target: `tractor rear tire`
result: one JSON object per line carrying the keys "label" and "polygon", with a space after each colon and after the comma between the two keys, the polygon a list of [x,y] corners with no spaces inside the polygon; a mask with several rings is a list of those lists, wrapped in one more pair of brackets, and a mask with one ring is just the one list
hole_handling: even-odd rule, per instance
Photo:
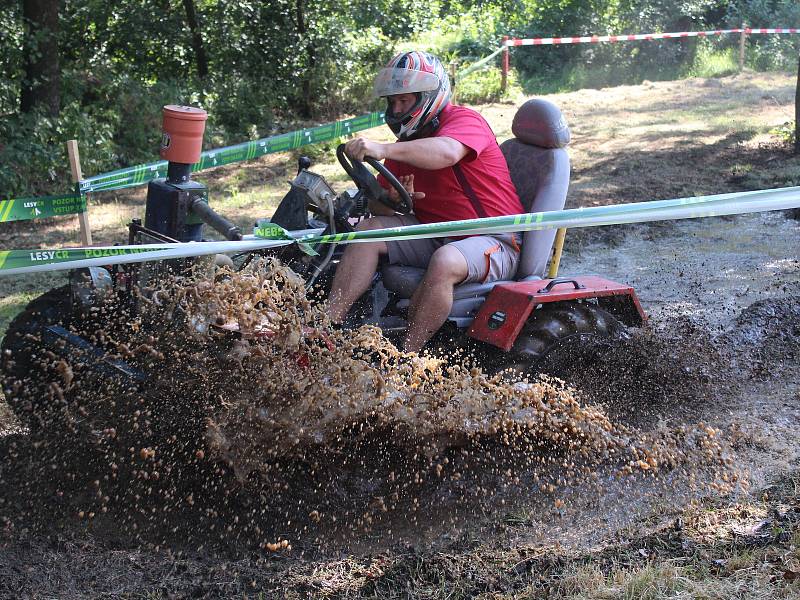
{"label": "tractor rear tire", "polygon": [[504,363],[503,370],[522,375],[534,375],[540,373],[558,375],[561,365],[573,359],[575,347],[581,348],[581,354],[585,355],[588,348],[593,354],[600,354],[612,341],[627,337],[625,326],[609,312],[593,304],[570,302],[561,302],[545,305],[532,312],[516,340]]}
{"label": "tractor rear tire", "polygon": [[51,325],[69,326],[71,307],[69,286],[63,286],[49,291],[31,301],[23,311],[10,324],[0,346],[2,350],[0,357],[0,381],[6,399],[17,418],[33,432],[41,428],[58,410],[58,391],[54,386],[63,386],[63,377],[57,373],[52,353],[47,348],[42,338],[45,328]]}

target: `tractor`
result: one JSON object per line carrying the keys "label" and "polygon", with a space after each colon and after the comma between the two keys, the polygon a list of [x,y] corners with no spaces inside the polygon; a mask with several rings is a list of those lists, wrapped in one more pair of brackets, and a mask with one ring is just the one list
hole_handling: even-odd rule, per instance
{"label": "tractor", "polygon": [[[574,345],[626,335],[626,328],[641,326],[647,318],[632,287],[589,274],[556,278],[564,231],[543,230],[524,232],[519,267],[514,280],[456,286],[449,320],[430,343],[432,351],[450,356],[455,348],[469,349],[487,372],[536,373],[546,359],[556,354],[569,361]],[[32,301],[10,326],[2,342],[2,389],[14,412],[31,428],[39,427],[50,410],[47,402],[68,402],[60,388],[47,379],[58,371],[65,355],[79,353],[83,363],[103,377],[117,378],[145,390],[149,374],[119,358],[110,358],[90,332],[93,321],[100,327],[103,316],[97,307],[101,297],[113,295],[117,302],[135,307],[138,290],[159,276],[160,266],[147,264],[84,268],[71,272],[69,285],[51,291]],[[164,107],[172,121],[166,126],[161,155],[169,160],[167,177],[149,183],[144,224],[137,219],[129,224],[129,243],[188,242],[202,240],[204,222],[232,241],[243,238],[238,228],[209,208],[207,188],[190,178],[192,164],[198,162],[204,112],[186,107]],[[559,109],[548,101],[531,99],[518,110],[512,123],[513,138],[500,145],[525,209],[533,213],[564,208],[571,169],[566,148],[571,135]],[[369,201],[389,203],[387,192],[363,162],[348,159],[341,144],[336,151],[338,161],[357,187],[337,194],[324,178],[312,171],[309,159],[301,158],[291,188],[269,221],[295,234],[311,232],[339,233],[352,231],[359,220],[369,216]],[[343,326],[353,328],[366,324],[378,326],[390,340],[400,339],[407,326],[408,302],[424,274],[421,269],[383,264],[369,289],[352,309]],[[305,280],[310,296],[323,302],[343,246],[320,244],[313,256],[293,245],[258,252],[275,254]],[[402,184],[379,161],[365,159],[400,194],[402,211],[412,204]],[[236,268],[252,259],[252,254],[219,258],[226,266]],[[184,260],[170,268],[185,269],[192,260]],[[164,323],[150,323],[156,337]],[[230,336],[244,335],[231,326]]]}
{"label": "tractor", "polygon": [[[556,277],[566,230],[527,231],[523,237],[520,263],[515,280],[466,284],[455,287],[453,307],[446,323],[429,345],[447,355],[457,346],[478,354],[483,368],[491,372],[509,369],[522,373],[535,373],[543,360],[557,351],[568,356],[567,346],[591,339],[624,336],[627,327],[640,327],[647,318],[632,287],[592,275]],[[270,220],[290,231],[353,232],[355,222],[368,215],[369,200],[380,202],[402,213],[411,206],[411,199],[397,179],[379,162],[368,157],[364,160],[399,193],[399,206],[389,202],[387,192],[362,162],[349,160],[339,145],[336,158],[358,189],[337,195],[322,177],[312,172],[308,161],[301,158],[292,187]],[[514,116],[512,131],[515,137],[500,145],[523,204],[530,213],[561,210],[565,205],[570,173],[569,157],[565,148],[570,140],[569,129],[559,109],[547,100],[529,100]],[[401,340],[406,329],[409,301],[425,272],[419,268],[382,264],[372,286],[351,311],[344,324],[352,328],[365,324],[377,325],[393,342]],[[340,249],[333,246],[320,249],[320,257],[293,257],[287,261],[310,283],[318,283],[322,290],[328,289]]]}

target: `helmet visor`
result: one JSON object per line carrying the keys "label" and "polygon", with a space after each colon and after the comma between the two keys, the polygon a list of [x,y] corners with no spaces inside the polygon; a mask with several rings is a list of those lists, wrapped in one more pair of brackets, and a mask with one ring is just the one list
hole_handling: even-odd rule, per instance
{"label": "helmet visor", "polygon": [[440,82],[438,77],[432,73],[425,72],[402,68],[383,68],[378,74],[375,80],[373,89],[375,97],[383,97],[392,95],[430,91],[438,89]]}

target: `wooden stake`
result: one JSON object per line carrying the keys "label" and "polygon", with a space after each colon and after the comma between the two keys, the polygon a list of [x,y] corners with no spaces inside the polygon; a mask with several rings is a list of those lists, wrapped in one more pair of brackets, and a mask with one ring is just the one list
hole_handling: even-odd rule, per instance
{"label": "wooden stake", "polygon": [[[68,140],[67,146],[73,183],[76,183],[76,189],[78,184],[82,179],[82,172],[80,164],[80,160],[78,146],[76,140]],[[81,240],[83,246],[92,246],[92,236],[91,229],[88,218],[88,203],[85,211],[78,214],[80,226]]]}
{"label": "wooden stake", "polygon": [[457,62],[453,61],[449,63],[449,75],[451,86],[451,100],[454,105],[456,102],[456,76]]}
{"label": "wooden stake", "polygon": [[507,35],[502,38],[503,45],[502,58],[501,83],[501,92],[505,94],[507,87],[508,72],[510,67],[509,52],[509,48],[506,44],[506,41],[510,38]]}
{"label": "wooden stake", "polygon": [[739,54],[739,72],[743,71],[744,67],[745,56],[746,32],[746,23],[742,23],[742,32],[740,33]]}

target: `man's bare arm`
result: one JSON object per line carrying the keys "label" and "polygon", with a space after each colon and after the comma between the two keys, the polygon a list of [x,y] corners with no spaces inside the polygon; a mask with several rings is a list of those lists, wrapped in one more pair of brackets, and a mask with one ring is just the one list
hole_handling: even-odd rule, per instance
{"label": "man's bare arm", "polygon": [[450,167],[456,164],[468,154],[468,148],[458,141],[452,138],[444,136],[443,137],[425,138],[416,140],[386,144],[385,158],[387,158],[408,164],[418,168],[434,170]]}
{"label": "man's bare arm", "polygon": [[365,156],[370,156],[378,160],[382,160],[387,158],[405,163],[420,168],[431,170],[443,169],[454,165],[466,156],[469,150],[461,142],[449,137],[444,136],[385,144],[359,137],[349,141],[346,146],[347,155],[362,161]]}

